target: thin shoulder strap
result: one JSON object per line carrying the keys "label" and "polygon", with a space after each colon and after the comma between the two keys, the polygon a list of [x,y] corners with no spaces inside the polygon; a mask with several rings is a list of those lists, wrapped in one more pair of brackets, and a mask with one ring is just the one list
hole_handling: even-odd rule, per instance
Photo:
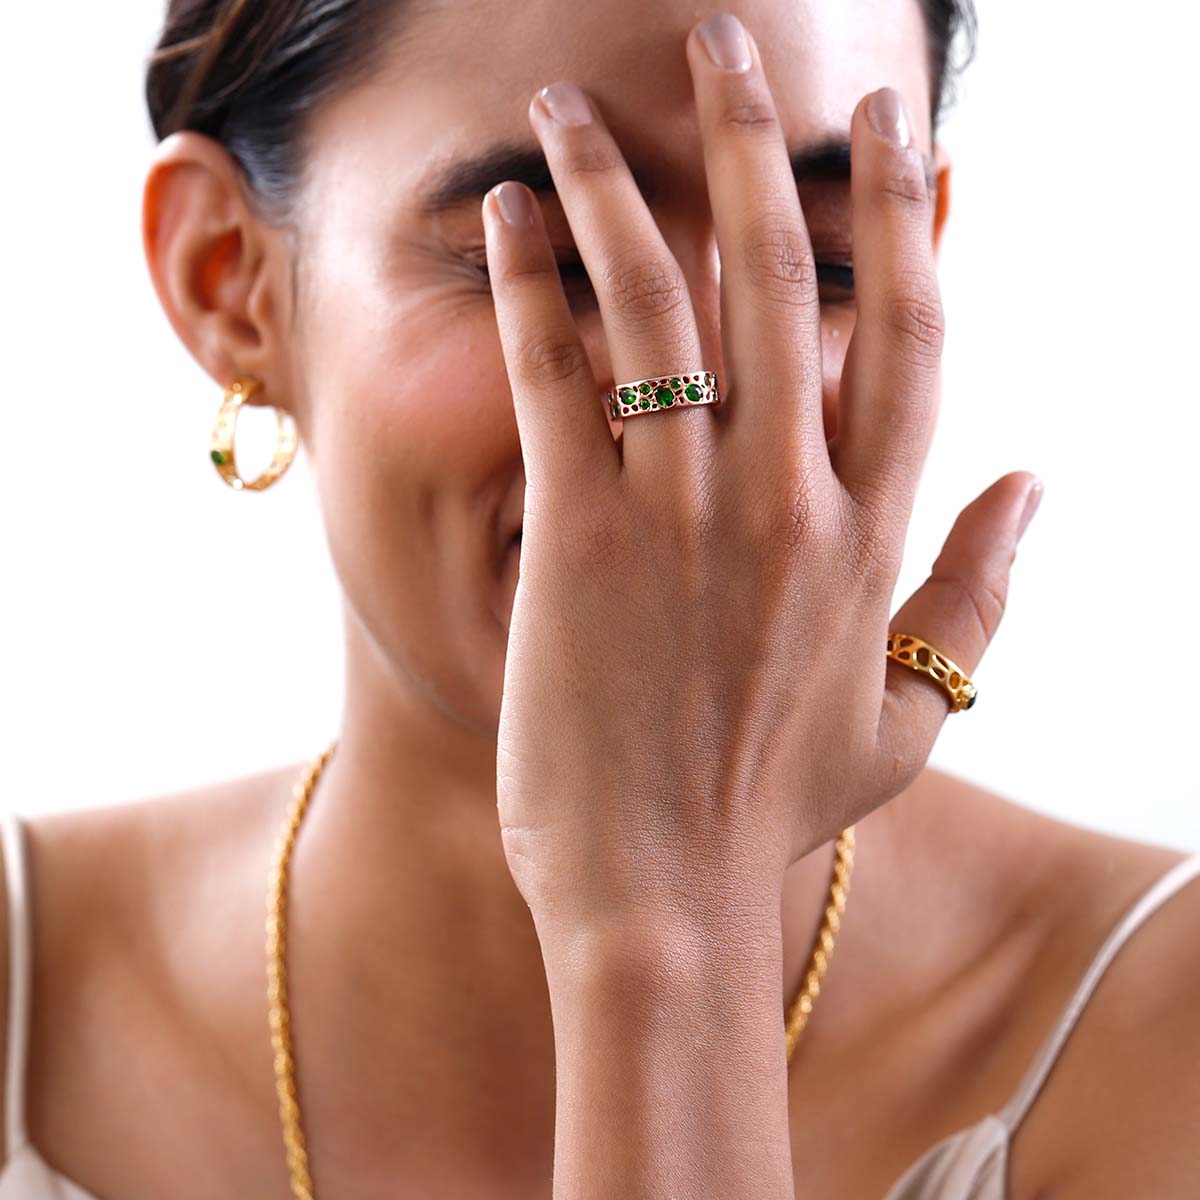
{"label": "thin shoulder strap", "polygon": [[7,889],[9,958],[9,984],[7,1030],[7,1057],[4,1080],[6,1153],[9,1158],[27,1141],[25,1122],[25,1081],[29,1019],[30,971],[30,916],[27,887],[24,829],[20,816],[13,811],[0,812]]}
{"label": "thin shoulder strap", "polygon": [[1156,909],[1192,879],[1200,875],[1200,851],[1174,865],[1146,890],[1108,937],[1094,958],[1056,1027],[1046,1039],[1014,1095],[999,1115],[1011,1134],[1023,1118],[1040,1090],[1079,1016],[1108,965],[1126,940]]}

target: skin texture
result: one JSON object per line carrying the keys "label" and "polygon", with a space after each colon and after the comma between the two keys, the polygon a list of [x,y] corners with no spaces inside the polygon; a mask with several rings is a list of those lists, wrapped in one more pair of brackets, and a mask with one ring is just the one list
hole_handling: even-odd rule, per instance
{"label": "skin texture", "polygon": [[[348,680],[341,744],[320,785],[293,859],[291,983],[300,1086],[318,1196],[390,1197],[399,1182],[425,1197],[546,1197],[555,1158],[555,1034],[542,942],[504,855],[495,814],[496,735],[515,562],[502,560],[500,533],[521,520],[525,486],[521,444],[492,297],[472,267],[486,251],[480,203],[431,219],[414,211],[415,192],[430,166],[501,136],[532,145],[528,101],[544,83],[572,78],[590,93],[627,158],[656,165],[664,188],[651,210],[687,281],[705,362],[720,365],[720,283],[684,38],[702,12],[674,4],[549,5],[475,5],[466,39],[453,3],[426,12],[379,77],[332,101],[313,122],[309,178],[292,231],[264,222],[246,202],[221,148],[191,135],[163,143],[147,182],[147,248],[156,286],[176,330],[219,385],[244,371],[266,381],[262,399],[296,415],[320,492],[331,549],[346,595]],[[206,790],[33,821],[30,840],[37,961],[27,1120],[46,1160],[106,1200],[227,1195],[287,1196],[266,1028],[262,922],[269,853],[301,762]],[[834,961],[786,1084],[796,1195],[878,1196],[928,1145],[1005,1102],[1108,929],[1145,886],[1182,855],[1056,822],[929,768],[859,823],[855,875]],[[1012,1197],[1186,1196],[1200,1094],[1182,1064],[1200,1057],[1200,970],[1194,945],[1200,890],[1193,885],[1157,914],[1112,965],[1014,1144]],[[743,4],[736,10],[756,37],[789,145],[832,127],[845,134],[861,97],[883,83],[899,88],[913,115],[915,142],[941,166],[929,235],[935,248],[948,211],[949,160],[931,144],[919,17],[909,1],[848,6]],[[781,899],[782,1007],[798,990],[825,897],[833,848],[826,842],[786,869]],[[849,188],[837,183],[800,192],[818,260],[849,249]],[[827,295],[821,313],[822,378],[827,430],[856,313]],[[571,302],[600,391],[614,377],[598,309],[581,288]],[[571,246],[563,211],[546,199],[545,222],[556,249]],[[700,1020],[695,1001],[673,1024]]]}

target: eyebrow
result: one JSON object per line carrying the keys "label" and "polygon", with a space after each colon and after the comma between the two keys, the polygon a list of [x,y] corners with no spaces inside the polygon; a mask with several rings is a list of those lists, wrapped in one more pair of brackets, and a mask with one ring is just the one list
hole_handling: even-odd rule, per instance
{"label": "eyebrow", "polygon": [[[457,160],[441,170],[419,191],[418,211],[428,215],[438,214],[468,201],[481,202],[487,191],[507,179],[523,183],[535,193],[556,194],[554,181],[541,147],[531,149],[515,143],[499,143],[476,155]],[[839,137],[801,147],[789,154],[791,169],[796,185],[814,181],[848,181],[851,176],[851,143]],[[657,190],[650,172],[631,162],[630,170],[646,203],[652,203]],[[930,156],[922,154],[927,188],[931,193],[937,189],[937,173]]]}

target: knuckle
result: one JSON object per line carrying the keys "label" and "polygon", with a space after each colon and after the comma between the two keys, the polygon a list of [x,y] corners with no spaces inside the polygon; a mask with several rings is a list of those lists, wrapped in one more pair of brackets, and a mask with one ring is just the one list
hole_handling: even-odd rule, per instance
{"label": "knuckle", "polygon": [[915,365],[930,366],[940,360],[945,340],[945,315],[938,288],[921,274],[907,281],[911,286],[897,286],[884,297],[882,304],[883,323],[900,354]]}
{"label": "knuckle", "polygon": [[742,242],[743,260],[751,285],[770,293],[773,300],[783,300],[808,308],[819,301],[815,259],[807,232],[794,219],[777,214],[759,217],[747,229]]}
{"label": "knuckle", "polygon": [[846,541],[850,548],[844,559],[844,564],[851,577],[852,585],[869,599],[890,601],[902,563],[902,552],[891,533],[891,522],[873,507],[852,504],[851,535]]}
{"label": "knuckle", "polygon": [[922,473],[928,439],[914,438],[908,427],[916,417],[918,400],[888,398],[878,401],[876,419],[885,436],[879,445],[861,456],[855,465],[851,501],[861,511],[856,513],[869,537],[874,530],[880,537],[888,529],[897,530],[907,526],[912,510],[913,483]]}
{"label": "knuckle", "polygon": [[536,290],[551,284],[561,283],[557,263],[540,254],[535,256],[519,258],[504,264],[499,274],[500,283],[511,285],[523,295],[527,288],[531,294],[536,294]]}
{"label": "knuckle", "polygon": [[964,614],[975,623],[985,645],[991,641],[1005,611],[1007,594],[1007,580],[991,572],[985,571],[977,575],[967,575],[935,563],[931,578],[947,590],[954,615]]}
{"label": "knuckle", "polygon": [[915,156],[905,151],[892,156],[889,162],[880,175],[878,181],[879,192],[888,201],[894,201],[905,207],[924,206],[929,202],[928,184],[924,172]]}
{"label": "knuckle", "polygon": [[774,105],[769,96],[756,87],[752,87],[727,94],[718,112],[718,120],[722,126],[739,132],[747,132],[753,135],[771,134],[779,130],[780,124]]}
{"label": "knuckle", "polygon": [[586,352],[580,341],[540,329],[524,339],[517,348],[516,355],[517,372],[522,379],[538,386],[552,386],[585,376],[592,369]]}
{"label": "knuckle", "polygon": [[800,473],[791,483],[788,494],[787,514],[787,532],[785,547],[789,554],[796,555],[806,548],[810,550],[819,542],[824,543],[828,533],[827,509],[812,477],[807,473]]}
{"label": "knuckle", "polygon": [[636,322],[658,319],[676,312],[689,302],[687,287],[678,270],[654,256],[626,257],[612,264],[605,273],[604,284],[611,299],[624,316]]}
{"label": "knuckle", "polygon": [[581,177],[612,172],[623,166],[624,161],[618,147],[610,139],[584,139],[565,148],[562,153],[562,163],[567,173],[572,176]]}
{"label": "knuckle", "polygon": [[573,571],[590,578],[611,578],[613,573],[629,556],[624,532],[625,526],[606,505],[598,505],[574,516],[560,537],[559,556]]}
{"label": "knuckle", "polygon": [[862,596],[869,605],[877,601],[890,602],[900,570],[902,551],[892,534],[894,523],[890,517],[886,499],[881,503],[873,491],[864,500],[847,493],[839,527],[838,558],[841,579],[848,594]]}
{"label": "knuckle", "polygon": [[796,471],[769,485],[759,505],[761,516],[756,526],[755,549],[761,560],[793,563],[802,554],[811,556],[828,542],[829,524],[827,507],[816,483],[806,471]]}

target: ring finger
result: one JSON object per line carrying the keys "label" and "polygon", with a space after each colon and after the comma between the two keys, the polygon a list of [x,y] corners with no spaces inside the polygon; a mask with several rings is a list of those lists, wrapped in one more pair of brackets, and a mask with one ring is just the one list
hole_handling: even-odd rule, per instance
{"label": "ring finger", "polygon": [[[616,384],[652,377],[709,369],[700,362],[701,345],[685,277],[659,230],[615,141],[583,90],[565,80],[541,89],[530,103],[530,121],[542,144],[558,196],[597,296]],[[621,439],[624,464],[632,473],[661,482],[669,478],[685,488],[696,484],[712,453],[715,421],[707,406],[698,406],[644,420],[627,420]]]}

